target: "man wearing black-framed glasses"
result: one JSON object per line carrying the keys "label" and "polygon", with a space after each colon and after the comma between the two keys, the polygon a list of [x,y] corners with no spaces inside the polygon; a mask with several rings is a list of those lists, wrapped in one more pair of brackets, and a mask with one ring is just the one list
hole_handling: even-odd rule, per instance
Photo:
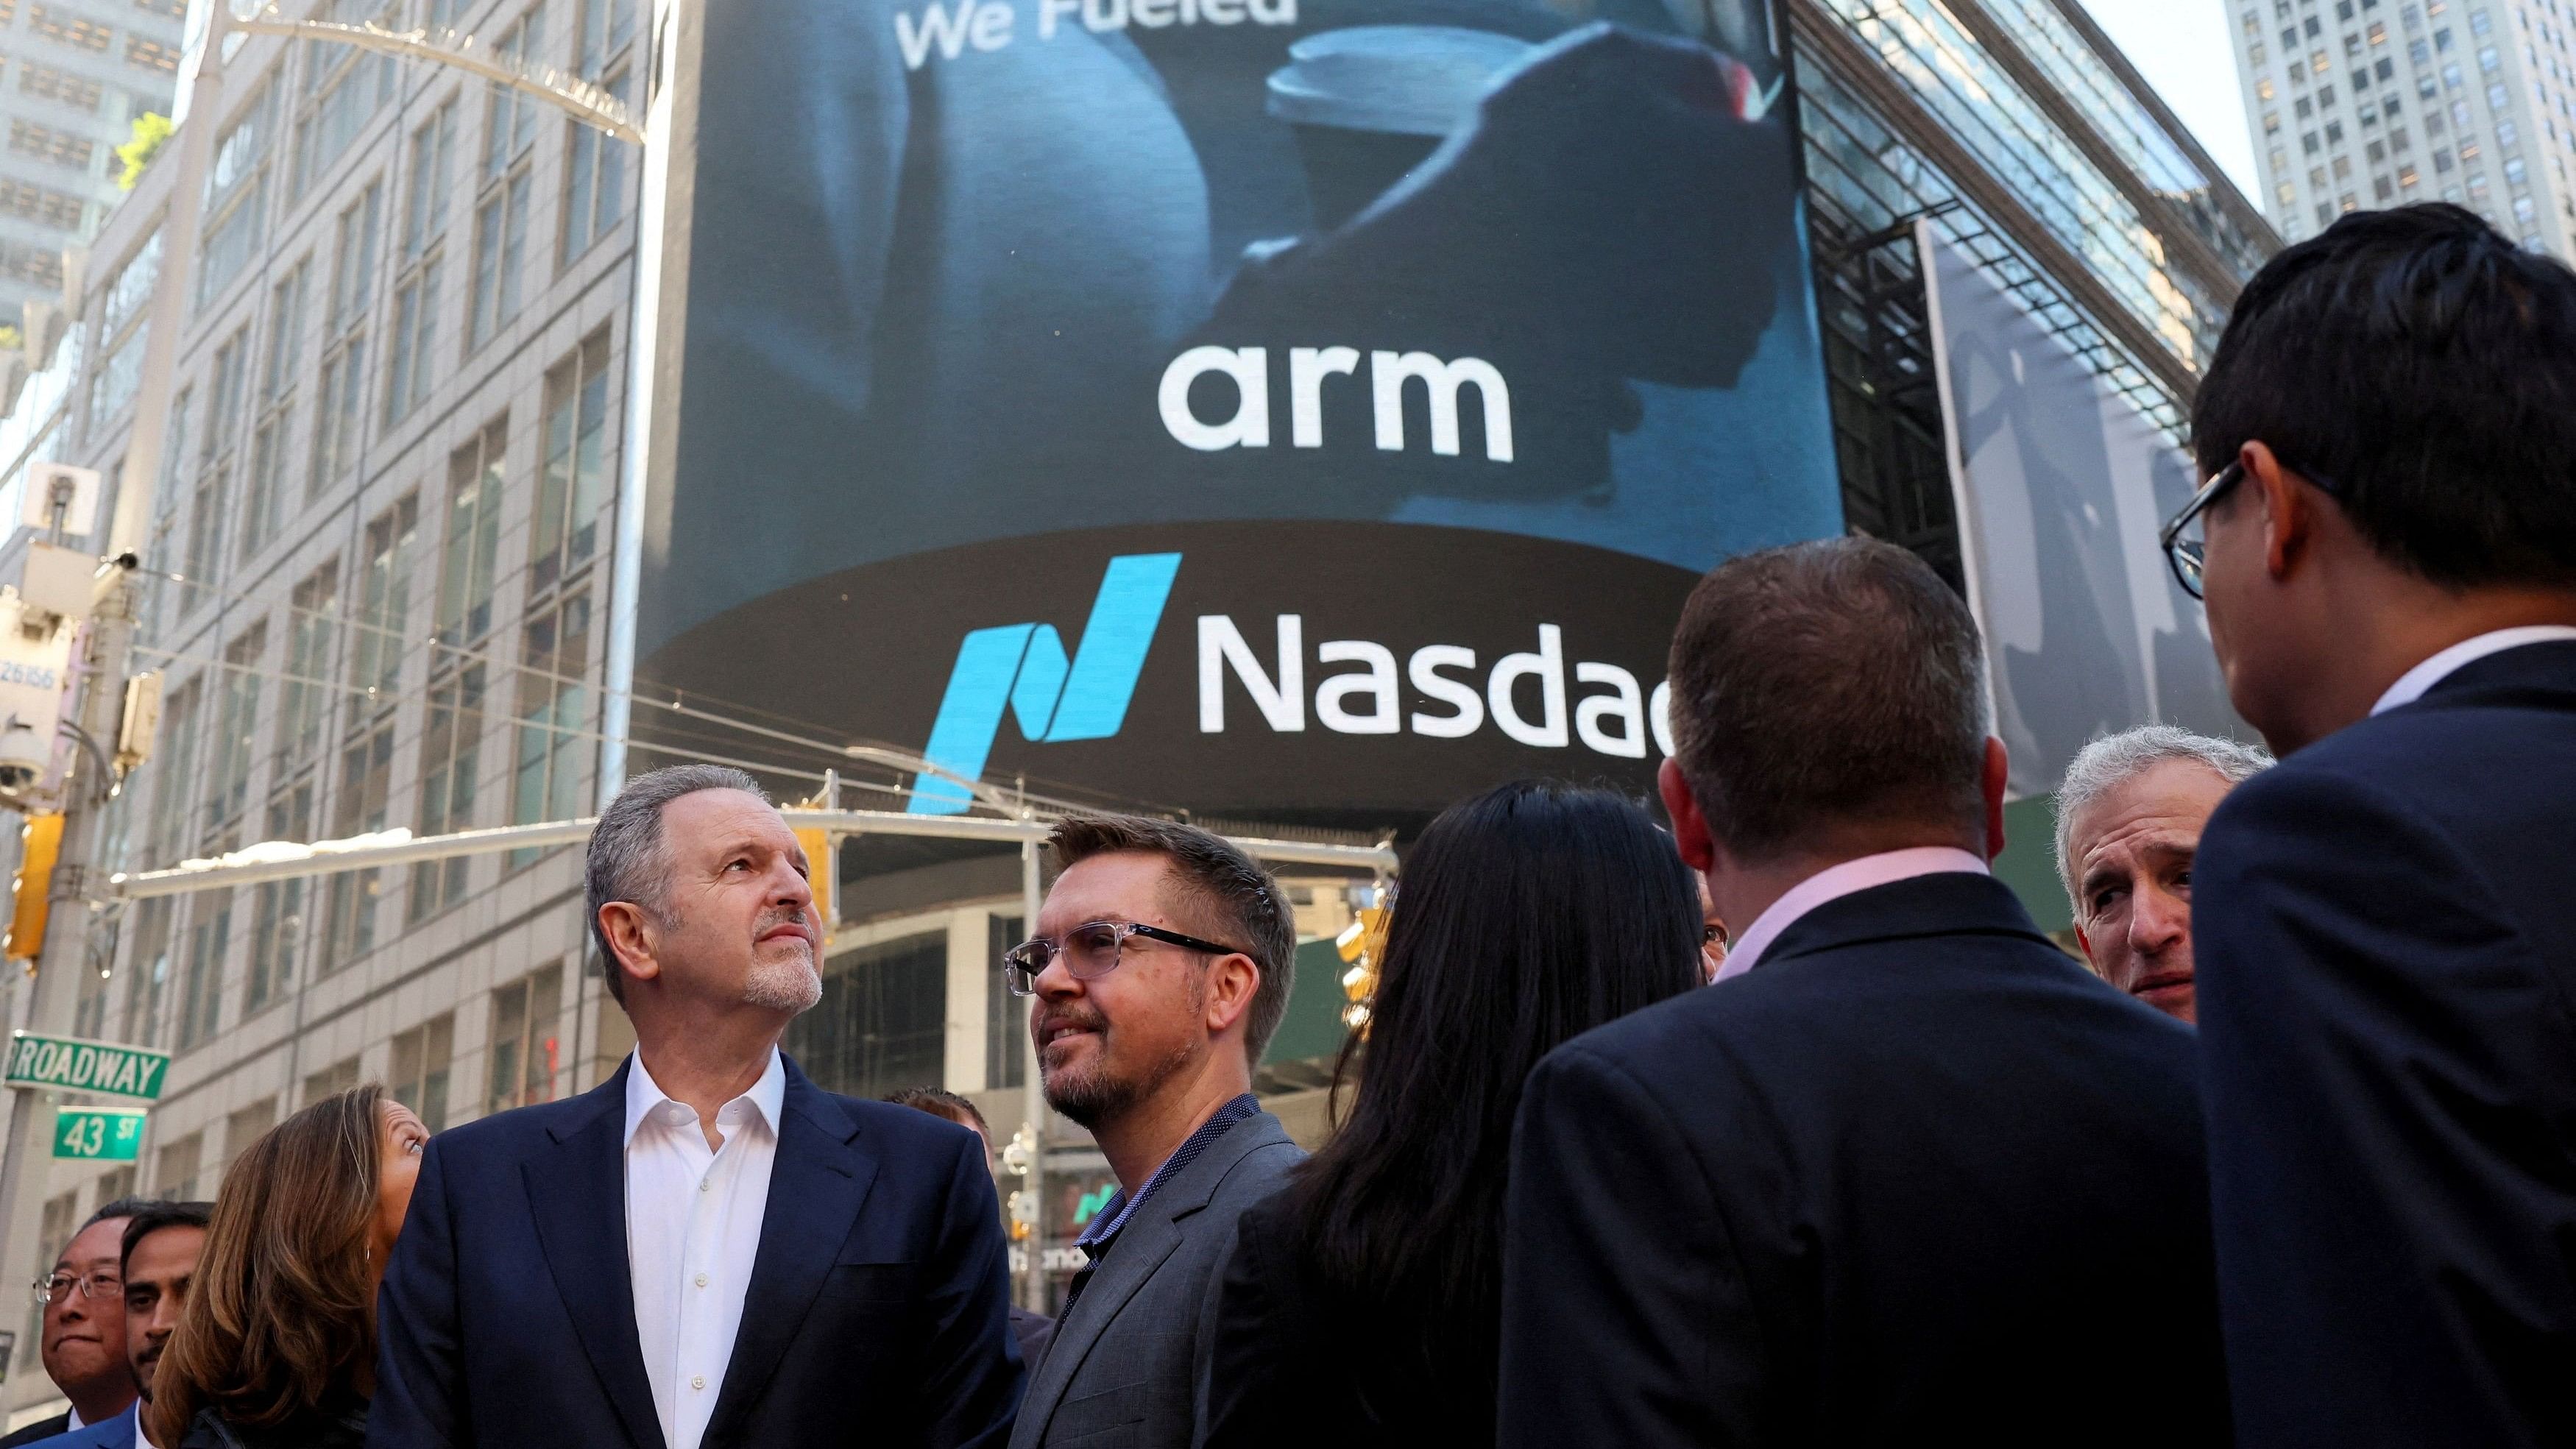
{"label": "man wearing black-framed glasses", "polygon": [[2246,286],[2201,386],[2192,426],[2207,485],[2164,534],[2178,576],[2200,594],[2233,703],[2283,760],[2237,788],[2212,816],[2194,860],[2193,927],[2215,1239],[2237,1443],[2245,1446],[2576,1443],[2576,1380],[2563,1362],[2576,1334],[2576,1264],[2566,1249],[2576,1212],[2576,1031],[2567,1004],[2576,997],[2576,273],[2514,244],[2456,206],[2355,214],[2275,258]]}
{"label": "man wearing black-framed glasses", "polygon": [[70,1403],[65,1413],[37,1421],[0,1440],[0,1449],[38,1442],[118,1417],[137,1401],[135,1382],[127,1361],[121,1253],[123,1231],[134,1214],[151,1204],[136,1198],[123,1198],[101,1205],[63,1247],[49,1275],[33,1286],[43,1316],[40,1350],[45,1373]]}
{"label": "man wearing black-framed glasses", "polygon": [[1030,1025],[1048,1104],[1092,1132],[1121,1188],[1093,1217],[1077,1243],[1089,1261],[1075,1274],[1044,1361],[1036,1365],[1011,1441],[1014,1449],[1079,1442],[1087,1449],[1187,1449],[1198,1437],[1196,1376],[1213,1349],[1209,1291],[1243,1210],[1274,1192],[1303,1154],[1250,1093],[1252,1070],[1286,1010],[1294,965],[1295,927],[1276,883],[1233,844],[1197,827],[1126,816],[1062,820],[1047,842],[1058,870],[1031,939],[1004,955],[1005,979],[1016,993],[1035,996]]}

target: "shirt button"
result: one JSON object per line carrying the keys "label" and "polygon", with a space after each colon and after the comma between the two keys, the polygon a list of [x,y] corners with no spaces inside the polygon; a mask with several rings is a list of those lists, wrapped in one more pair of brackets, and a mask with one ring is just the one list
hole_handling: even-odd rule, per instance
{"label": "shirt button", "polygon": [[691,1380],[691,1387],[695,1390],[704,1390],[706,1382],[704,1376],[693,1376]]}
{"label": "shirt button", "polygon": [[703,1273],[696,1275],[695,1282],[696,1286],[703,1288],[707,1287],[709,1283],[709,1276]]}
{"label": "shirt button", "polygon": [[698,1186],[698,1190],[703,1193],[711,1190],[711,1179],[702,1179]]}

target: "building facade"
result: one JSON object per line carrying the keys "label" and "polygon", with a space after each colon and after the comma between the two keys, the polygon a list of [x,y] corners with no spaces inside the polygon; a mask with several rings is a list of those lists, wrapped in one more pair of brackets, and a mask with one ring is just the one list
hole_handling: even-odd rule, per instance
{"label": "building facade", "polygon": [[2556,0],[2238,0],[2231,27],[2248,121],[2262,160],[2265,209],[2287,239],[2314,235],[2344,211],[2436,200],[2464,205],[2531,249],[2576,257],[2576,189],[2569,168],[2576,151],[2576,53],[2568,47],[2576,8]]}
{"label": "building facade", "polygon": [[[30,460],[80,462],[152,497],[140,666],[163,674],[160,742],[116,806],[112,869],[151,870],[269,840],[343,839],[398,828],[426,835],[587,815],[598,794],[612,557],[635,311],[639,156],[539,103],[447,69],[254,35],[225,58],[218,94],[199,93],[186,124],[215,126],[197,242],[183,270],[159,251],[176,169],[157,163],[95,241],[74,324],[0,431],[0,504]],[[1786,0],[1779,43],[1795,54],[1812,246],[1848,519],[1960,575],[1960,547],[1913,222],[1930,215],[2106,378],[2174,432],[2236,288],[2276,241],[2071,0]],[[170,1049],[176,1057],[136,1163],[57,1165],[40,1233],[48,1252],[94,1206],[127,1191],[210,1196],[230,1159],[289,1110],[345,1085],[380,1079],[436,1128],[597,1085],[632,1042],[586,951],[577,850],[557,846],[155,897],[125,905],[80,991],[76,1034]],[[1021,1121],[1025,1035],[993,962],[1026,927],[1017,848],[874,836],[842,847],[824,1003],[792,1030],[789,1049],[826,1085],[868,1094],[931,1081],[978,1096],[1003,1138]],[[646,69],[639,0],[401,0],[389,19],[456,28],[628,94]],[[1259,1083],[1311,1133],[1341,1035],[1336,934],[1373,885],[1364,873],[1284,871],[1305,940],[1295,1001]],[[692,701],[635,769],[682,751],[757,767],[784,796],[811,793],[837,758],[813,726],[724,701]],[[141,356],[156,288],[186,289],[156,477],[124,476],[138,393],[119,358]],[[1104,1194],[1105,1167],[1071,1131],[1053,1138],[1042,1242],[1048,1264]],[[7,1402],[23,1412],[50,1396],[24,1327]],[[2055,894],[2043,850],[2024,872]]]}
{"label": "building facade", "polygon": [[65,290],[64,252],[87,248],[123,195],[115,148],[130,140],[134,118],[150,113],[170,115],[180,52],[185,0],[14,0],[0,6],[0,111],[9,132],[0,155],[0,321],[19,326],[27,302],[57,306]]}

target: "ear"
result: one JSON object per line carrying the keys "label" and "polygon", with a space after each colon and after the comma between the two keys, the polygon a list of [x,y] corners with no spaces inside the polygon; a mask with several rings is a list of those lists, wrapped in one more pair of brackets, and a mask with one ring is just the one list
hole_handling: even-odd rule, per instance
{"label": "ear", "polygon": [[2272,579],[2284,579],[2302,557],[2316,527],[2315,500],[2308,487],[2299,486],[2304,481],[2284,467],[2266,443],[2248,441],[2240,450],[2239,461],[2247,478],[2242,490],[2255,500],[2262,513],[2265,570]]}
{"label": "ear", "polygon": [[1257,993],[1263,973],[1249,955],[1229,953],[1212,961],[1209,969],[1203,1023],[1211,1038],[1222,1036],[1244,1020]]}
{"label": "ear", "polygon": [[1672,825],[1677,851],[1687,866],[1704,875],[1714,867],[1716,843],[1677,760],[1667,757],[1658,770],[1658,791]]}
{"label": "ear", "polygon": [[1986,858],[1990,861],[2000,855],[2005,847],[2004,814],[2009,773],[2009,762],[2006,747],[2000,739],[1991,736],[1986,739],[1981,785],[1985,809]]}
{"label": "ear", "polygon": [[613,968],[623,970],[630,979],[651,980],[658,978],[659,971],[653,923],[641,908],[630,902],[610,901],[599,907],[599,926],[615,958]]}

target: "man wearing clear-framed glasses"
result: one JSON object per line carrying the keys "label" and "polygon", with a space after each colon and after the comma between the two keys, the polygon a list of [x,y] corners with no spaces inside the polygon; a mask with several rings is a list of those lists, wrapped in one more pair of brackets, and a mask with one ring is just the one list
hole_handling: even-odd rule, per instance
{"label": "man wearing clear-framed glasses", "polygon": [[1091,1131],[1121,1186],[1078,1240],[1089,1261],[1075,1276],[1045,1360],[1036,1367],[1011,1440],[1014,1449],[1079,1442],[1087,1449],[1187,1448],[1199,1433],[1200,1371],[1212,1347],[1211,1294],[1241,1211],[1274,1192],[1303,1154],[1250,1093],[1252,1069],[1287,1008],[1294,964],[1295,926],[1274,880],[1227,840],[1195,827],[1150,819],[1096,816],[1060,821],[1047,842],[1059,872],[1038,917],[1036,936],[1005,954],[1005,979],[1016,994],[1035,997],[1030,1022],[1048,1104]]}
{"label": "man wearing clear-framed glasses", "polygon": [[33,1286],[42,1314],[40,1352],[46,1374],[70,1403],[65,1413],[36,1421],[0,1440],[0,1449],[34,1443],[118,1417],[136,1402],[137,1393],[127,1359],[121,1259],[122,1236],[128,1221],[148,1203],[125,1197],[100,1206],[65,1245],[48,1275]]}

